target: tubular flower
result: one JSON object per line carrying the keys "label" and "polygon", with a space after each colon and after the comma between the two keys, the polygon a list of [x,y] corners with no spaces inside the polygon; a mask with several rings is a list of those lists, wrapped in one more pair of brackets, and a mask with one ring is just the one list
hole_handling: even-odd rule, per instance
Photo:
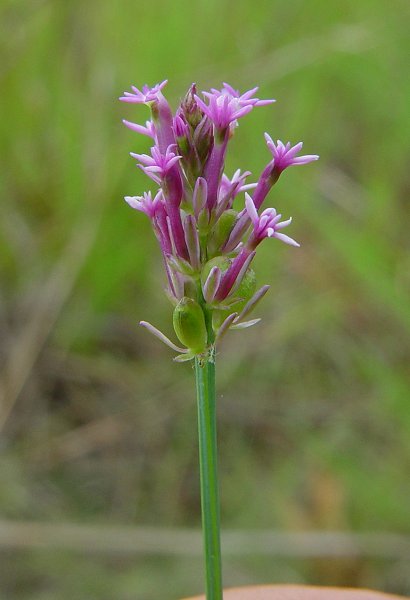
{"label": "tubular flower", "polygon": [[248,91],[241,95],[239,91],[234,89],[233,87],[224,82],[221,91],[214,88],[211,89],[211,93],[204,92],[205,97],[210,97],[211,95],[218,96],[224,96],[224,95],[236,100],[238,106],[245,106],[249,105],[254,106],[262,106],[270,104],[277,101],[274,99],[265,99],[261,100],[257,98],[251,97],[260,89],[256,87]]}
{"label": "tubular flower", "polygon": [[285,221],[280,221],[282,215],[277,213],[274,208],[266,208],[259,217],[253,201],[249,194],[246,193],[246,199],[245,201],[246,209],[253,225],[253,231],[248,241],[247,245],[251,248],[255,248],[265,237],[275,237],[288,244],[299,248],[300,244],[285,234],[280,233],[280,230],[287,226],[292,222],[292,218],[290,218]]}
{"label": "tubular flower", "polygon": [[[173,324],[177,338],[186,348],[176,345],[157,329],[145,321],[140,323],[170,347],[180,353],[174,360],[183,361],[199,356],[212,356],[215,345],[229,329],[240,329],[256,324],[260,319],[245,320],[269,289],[266,284],[256,291],[255,275],[251,264],[261,241],[266,238],[275,238],[289,245],[300,246],[294,239],[281,232],[291,224],[291,219],[283,220],[273,207],[258,212],[270,190],[287,167],[317,161],[317,155],[297,156],[303,144],[275,143],[266,133],[265,138],[273,157],[264,169],[256,183],[245,183],[251,172],[237,170],[230,179],[224,172],[225,154],[239,120],[256,106],[264,106],[275,101],[256,98],[257,87],[242,94],[225,82],[220,90],[212,88],[210,92],[203,92],[204,101],[198,95],[193,83],[174,114],[162,92],[166,81],[150,87],[133,88],[119,99],[128,103],[145,104],[151,109],[151,119],[143,126],[124,119],[124,124],[131,130],[151,138],[154,143],[149,154],[130,153],[138,162],[137,166],[159,187],[155,192],[148,191],[141,196],[124,196],[127,204],[149,217],[162,254],[168,283],[166,292],[174,306]],[[235,203],[243,192],[245,196],[244,208],[239,213]]]}
{"label": "tubular flower", "polygon": [[150,191],[148,192],[144,192],[143,196],[134,196],[136,197],[125,196],[125,200],[131,207],[144,213],[152,220],[155,216],[161,203],[163,196],[161,188],[157,193],[154,199],[152,199],[152,195]]}
{"label": "tubular flower", "polygon": [[146,121],[146,125],[145,127],[141,125],[125,120],[123,120],[124,125],[130,129],[139,133],[155,139],[155,127],[152,121]]}
{"label": "tubular flower", "polygon": [[303,148],[303,142],[299,142],[295,146],[291,146],[290,142],[284,144],[281,140],[277,140],[276,144],[269,135],[270,134],[265,133],[265,137],[267,145],[273,156],[274,160],[274,169],[281,172],[290,166],[303,165],[318,160],[319,156],[317,155],[306,155],[297,157],[296,154]]}
{"label": "tubular flower", "polygon": [[138,166],[145,174],[159,184],[176,163],[180,160],[181,156],[177,155],[171,150],[172,146],[168,147],[165,154],[161,154],[157,146],[151,147],[151,156],[144,154],[129,153],[131,156],[141,162]]}
{"label": "tubular flower", "polygon": [[223,131],[227,129],[230,124],[251,111],[254,105],[250,103],[241,104],[237,98],[225,93],[215,92],[217,93],[204,93],[208,100],[208,105],[197,96],[194,97],[199,107],[203,112],[211,121],[217,131]]}
{"label": "tubular flower", "polygon": [[140,91],[139,89],[134,86],[131,86],[132,92],[124,92],[124,96],[120,97],[121,101],[132,103],[147,104],[156,100],[157,100],[160,93],[167,83],[167,80],[165,80],[161,83],[157,84],[150,88],[148,85],[144,85]]}

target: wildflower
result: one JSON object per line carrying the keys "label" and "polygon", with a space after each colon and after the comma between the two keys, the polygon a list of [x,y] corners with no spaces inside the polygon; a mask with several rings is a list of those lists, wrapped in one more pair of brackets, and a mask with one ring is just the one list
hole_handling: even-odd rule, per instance
{"label": "wildflower", "polygon": [[[274,158],[266,165],[261,174],[255,188],[253,195],[253,202],[256,208],[259,209],[272,187],[278,180],[282,172],[287,168],[291,166],[306,164],[318,160],[319,155],[306,155],[297,157],[296,155],[301,149],[304,143],[300,142],[292,147],[289,141],[286,145],[279,140],[275,143],[269,135],[265,132],[265,138],[267,145]],[[225,252],[234,250],[249,227],[250,221],[248,210],[243,209],[239,215],[234,227],[224,247]]]}
{"label": "wildflower", "polygon": [[281,140],[277,140],[276,145],[268,133],[265,133],[265,137],[268,147],[274,158],[274,170],[279,174],[284,170],[290,166],[303,165],[318,160],[319,156],[317,155],[306,155],[297,157],[296,154],[303,148],[303,142],[299,142],[295,146],[291,146],[290,142],[284,144]]}
{"label": "wildflower", "polygon": [[230,124],[251,111],[253,107],[253,104],[247,103],[241,105],[236,98],[229,95],[230,94],[216,93],[205,93],[209,101],[208,105],[197,96],[194,97],[199,107],[203,112],[212,122],[217,132],[221,132],[224,133]]}
{"label": "wildflower", "polygon": [[137,88],[135,86],[131,86],[132,92],[124,92],[124,96],[120,97],[121,101],[133,103],[146,104],[158,100],[159,95],[167,83],[167,80],[162,81],[164,82],[154,85],[151,89],[148,85],[144,85],[141,90],[141,91]]}
{"label": "wildflower", "polygon": [[259,217],[254,203],[250,195],[246,193],[246,202],[245,200],[246,209],[253,225],[253,231],[247,243],[249,248],[255,248],[265,237],[274,237],[290,245],[298,247],[301,245],[285,234],[280,233],[280,230],[287,226],[292,222],[292,218],[290,218],[285,221],[280,221],[282,215],[277,213],[274,208],[265,209]]}
{"label": "wildflower", "polygon": [[[220,90],[213,88],[199,97],[195,84],[191,85],[174,115],[162,91],[166,81],[150,87],[133,88],[120,99],[128,103],[145,104],[151,109],[151,119],[143,126],[130,121],[123,121],[128,128],[154,140],[149,154],[131,153],[138,166],[159,188],[154,192],[149,191],[140,196],[126,196],[125,200],[133,208],[149,216],[162,254],[168,283],[166,292],[174,306],[174,327],[177,338],[187,347],[181,348],[146,321],[140,323],[179,354],[174,360],[185,361],[199,356],[208,357],[212,355],[214,346],[229,329],[242,329],[256,324],[260,319],[245,320],[269,290],[268,284],[256,289],[255,274],[251,266],[259,245],[266,238],[275,238],[289,245],[298,247],[299,243],[281,231],[291,224],[291,219],[283,220],[275,208],[260,209],[268,193],[287,167],[311,162],[317,159],[316,155],[298,156],[302,143],[292,146],[279,141],[275,142],[266,133],[265,138],[272,157],[255,183],[247,183],[251,172],[236,170],[231,178],[223,172],[227,147],[240,119],[255,108],[275,101],[256,98],[257,87],[241,93],[225,82]],[[237,204],[244,193],[244,208],[238,212]]]}
{"label": "wildflower", "polygon": [[212,94],[204,92],[204,96],[208,97],[212,95],[219,96],[224,96],[224,95],[236,100],[238,106],[244,106],[248,105],[255,106],[262,106],[270,104],[277,101],[274,99],[265,99],[261,100],[257,98],[251,97],[257,92],[259,88],[255,87],[241,95],[239,91],[234,89],[233,87],[226,83],[223,83],[223,87],[220,91],[212,87],[211,92]]}
{"label": "wildflower", "polygon": [[155,127],[152,121],[148,120],[145,127],[141,125],[125,120],[123,120],[124,125],[130,129],[137,132],[152,138],[155,139],[156,132],[155,131]]}
{"label": "wildflower", "polygon": [[144,192],[143,196],[136,196],[132,197],[128,196],[125,197],[126,202],[133,208],[140,211],[144,213],[151,219],[153,219],[163,199],[163,194],[161,188],[157,193],[154,199],[152,199],[152,195],[150,191],[148,192]]}
{"label": "wildflower", "polygon": [[172,150],[173,146],[169,146],[166,150],[165,154],[161,153],[158,147],[154,146],[151,149],[151,156],[144,154],[129,153],[130,155],[140,161],[142,164],[138,165],[143,171],[147,175],[157,183],[161,185],[162,181],[172,168],[181,158],[181,156],[175,154]]}

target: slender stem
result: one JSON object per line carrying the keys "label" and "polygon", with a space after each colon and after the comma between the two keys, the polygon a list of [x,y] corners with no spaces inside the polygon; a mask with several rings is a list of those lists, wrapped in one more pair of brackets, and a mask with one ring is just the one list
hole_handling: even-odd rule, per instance
{"label": "slender stem", "polygon": [[214,351],[212,350],[206,358],[195,359],[196,382],[198,409],[198,421],[199,443],[201,501],[203,534],[206,574],[206,600],[222,600],[222,579],[220,537],[219,498],[217,464],[217,448],[215,398],[215,366]]}

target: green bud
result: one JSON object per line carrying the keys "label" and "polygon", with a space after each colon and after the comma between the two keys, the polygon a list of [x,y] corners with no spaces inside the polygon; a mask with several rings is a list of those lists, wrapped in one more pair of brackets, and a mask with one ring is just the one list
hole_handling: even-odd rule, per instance
{"label": "green bud", "polygon": [[231,263],[231,261],[228,257],[224,256],[216,256],[207,262],[204,266],[201,273],[201,281],[202,285],[204,285],[212,268],[216,266],[224,273],[229,267]]}
{"label": "green bud", "polygon": [[186,137],[177,137],[176,139],[178,147],[179,152],[186,158],[189,154],[190,148],[188,140]]}
{"label": "green bud", "polygon": [[198,225],[199,234],[201,235],[205,235],[208,233],[209,227],[209,215],[208,210],[204,209],[203,209],[199,215],[198,222],[197,221]]}
{"label": "green bud", "polygon": [[192,84],[189,89],[185,97],[181,103],[181,107],[186,120],[194,130],[201,121],[203,117],[202,111],[199,107],[194,97],[196,93],[196,85]]}
{"label": "green bud", "polygon": [[245,305],[251,298],[254,294],[256,290],[256,275],[254,269],[248,268],[242,281],[238,288],[235,292],[235,296],[242,299],[239,303],[234,305],[235,311],[239,312],[243,309]]}
{"label": "green bud", "polygon": [[[248,268],[244,276],[240,285],[229,300],[221,303],[220,308],[215,308],[212,313],[212,323],[214,331],[218,331],[222,323],[232,312],[236,312],[240,313],[246,304],[254,294],[256,289],[256,276],[253,269]],[[201,282],[203,286],[212,268],[216,266],[220,268],[223,274],[228,269],[232,261],[231,259],[225,256],[217,256],[207,262],[204,266],[201,275]]]}
{"label": "green bud", "polygon": [[213,329],[216,333],[218,331],[224,321],[229,315],[232,311],[228,312],[224,310],[214,310],[212,314],[212,323]]}
{"label": "green bud", "polygon": [[173,324],[175,332],[179,340],[194,354],[200,354],[205,351],[207,343],[207,333],[204,314],[199,304],[191,298],[183,297],[174,309],[173,318]]}
{"label": "green bud", "polygon": [[[240,313],[250,298],[254,295],[256,287],[256,276],[253,269],[249,268],[246,273],[240,285],[234,294],[234,298],[231,299],[232,303],[224,309],[215,309],[212,314],[212,323],[214,331],[218,331],[224,320],[233,312]],[[235,302],[235,298],[239,299]]]}
{"label": "green bud", "polygon": [[229,209],[224,212],[218,220],[209,238],[208,243],[209,252],[211,255],[216,254],[227,240],[235,222],[237,218],[237,213],[234,209]]}

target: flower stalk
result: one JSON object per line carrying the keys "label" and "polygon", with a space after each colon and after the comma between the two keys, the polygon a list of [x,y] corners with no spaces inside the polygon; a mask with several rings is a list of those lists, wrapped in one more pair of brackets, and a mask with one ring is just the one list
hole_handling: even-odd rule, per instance
{"label": "flower stalk", "polygon": [[198,425],[199,452],[201,504],[204,554],[205,564],[206,600],[222,600],[222,567],[220,537],[220,523],[219,492],[217,462],[216,392],[215,385],[215,362],[214,349],[212,348],[205,359],[195,358],[196,387],[197,393]]}

